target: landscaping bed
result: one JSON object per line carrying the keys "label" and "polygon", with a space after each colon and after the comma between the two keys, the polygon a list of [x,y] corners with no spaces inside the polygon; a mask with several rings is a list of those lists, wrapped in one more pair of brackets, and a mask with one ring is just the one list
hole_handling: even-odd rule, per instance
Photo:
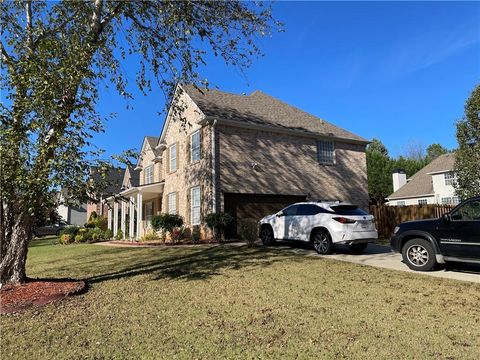
{"label": "landscaping bed", "polygon": [[3,314],[16,312],[20,312],[31,306],[41,306],[63,298],[81,293],[86,290],[86,283],[82,281],[63,280],[57,281],[32,280],[20,285],[9,285],[3,286],[0,290],[0,313]]}
{"label": "landscaping bed", "polygon": [[145,241],[141,241],[119,240],[112,240],[107,243],[113,244],[124,245],[137,246],[141,245],[158,246],[171,246],[194,245],[218,244],[235,243],[240,241],[237,239],[233,239],[225,240],[220,242],[216,240],[213,239],[209,240],[203,240],[198,242],[190,241],[171,242],[166,242],[161,240],[155,241],[156,240]]}

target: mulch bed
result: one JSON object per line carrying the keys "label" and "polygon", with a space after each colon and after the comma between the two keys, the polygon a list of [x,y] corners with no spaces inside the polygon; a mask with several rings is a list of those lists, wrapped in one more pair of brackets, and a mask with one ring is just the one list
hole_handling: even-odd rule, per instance
{"label": "mulch bed", "polygon": [[235,239],[236,240],[228,240],[220,242],[213,240],[209,240],[197,242],[189,241],[173,242],[151,241],[140,241],[118,240],[114,240],[108,242],[111,244],[128,245],[135,246],[142,245],[165,246],[170,246],[193,245],[217,244],[235,243],[240,241]]}
{"label": "mulch bed", "polygon": [[0,290],[0,313],[5,314],[9,313],[20,312],[32,306],[41,306],[66,297],[82,293],[88,288],[84,281],[62,280],[30,280],[23,284],[19,285],[5,285]]}

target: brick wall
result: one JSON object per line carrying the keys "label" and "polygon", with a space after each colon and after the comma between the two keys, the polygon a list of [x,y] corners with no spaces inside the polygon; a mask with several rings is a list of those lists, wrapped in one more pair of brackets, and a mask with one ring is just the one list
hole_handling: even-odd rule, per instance
{"label": "brick wall", "polygon": [[364,145],[335,142],[336,165],[320,165],[317,160],[316,139],[221,125],[217,125],[220,157],[219,190],[223,192],[272,194],[293,195],[309,195],[311,200],[328,199],[338,199],[355,203],[365,208],[368,208],[368,198],[365,149]]}

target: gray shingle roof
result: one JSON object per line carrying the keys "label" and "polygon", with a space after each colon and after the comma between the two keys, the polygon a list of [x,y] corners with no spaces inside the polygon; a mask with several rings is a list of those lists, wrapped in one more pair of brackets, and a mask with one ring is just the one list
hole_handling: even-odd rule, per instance
{"label": "gray shingle roof", "polygon": [[301,110],[260,91],[256,91],[247,96],[228,93],[217,90],[207,89],[202,88],[198,89],[192,85],[187,84],[181,86],[207,117],[214,117],[220,120],[228,120],[255,125],[266,125],[271,127],[292,130],[297,130],[317,135],[359,141],[367,143],[368,141],[361,137]]}
{"label": "gray shingle roof", "polygon": [[132,187],[136,187],[139,186],[140,180],[139,181],[140,175],[140,170],[136,170],[132,167],[128,167],[129,172],[130,176],[130,182]]}
{"label": "gray shingle roof", "polygon": [[442,154],[416,173],[410,178],[410,181],[388,197],[390,199],[413,197],[428,194],[433,194],[434,192],[431,173],[447,171],[452,171],[454,167],[455,157],[454,153]]}
{"label": "gray shingle roof", "polygon": [[114,194],[120,192],[122,184],[125,170],[124,168],[114,168],[116,167],[109,168],[104,172],[98,167],[91,166],[90,177],[95,183],[104,188],[101,193],[104,195]]}
{"label": "gray shingle roof", "polygon": [[160,155],[160,153],[156,148],[158,141],[159,138],[155,136],[145,136],[145,138],[147,142],[151,148],[156,157]]}

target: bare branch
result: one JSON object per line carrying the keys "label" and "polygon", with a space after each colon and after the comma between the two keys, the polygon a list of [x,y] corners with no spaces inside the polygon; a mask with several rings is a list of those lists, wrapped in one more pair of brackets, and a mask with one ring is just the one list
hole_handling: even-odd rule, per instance
{"label": "bare branch", "polygon": [[119,2],[109,14],[105,16],[103,20],[101,22],[101,28],[104,29],[115,16],[120,13],[120,11],[123,5],[123,2]]}
{"label": "bare branch", "polygon": [[26,20],[26,24],[27,42],[27,46],[30,51],[32,51],[33,40],[32,29],[32,10],[31,1],[27,1],[25,2]]}

